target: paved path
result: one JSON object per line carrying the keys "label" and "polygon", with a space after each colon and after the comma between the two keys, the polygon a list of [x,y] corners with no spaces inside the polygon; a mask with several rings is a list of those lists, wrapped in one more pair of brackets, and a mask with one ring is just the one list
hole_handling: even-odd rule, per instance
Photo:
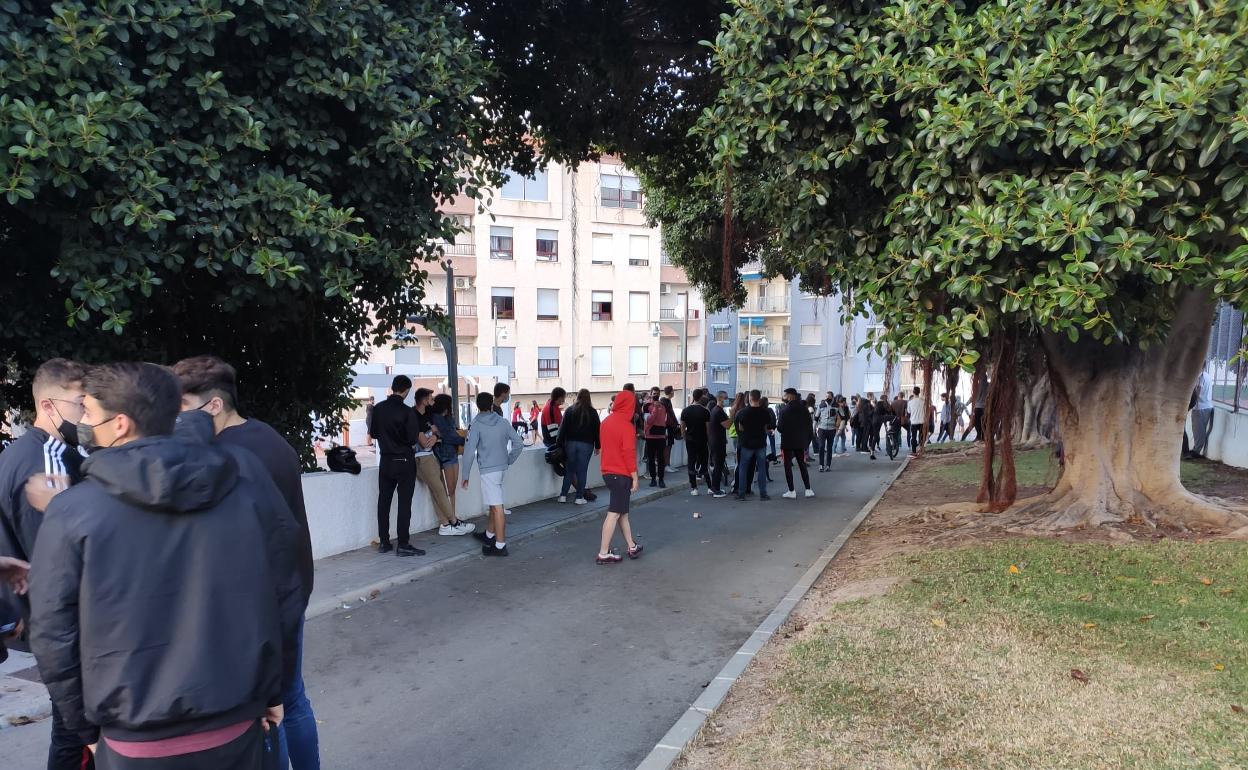
{"label": "paved path", "polygon": [[[635,532],[647,549],[642,560],[607,567],[593,564],[600,519],[564,525],[544,536],[517,543],[509,559],[459,561],[438,572],[383,592],[377,600],[317,617],[307,625],[305,675],[320,724],[325,768],[507,768],[511,770],[633,769],[824,548],[897,467],[853,454],[838,461],[832,473],[814,474],[817,499],[783,500],[783,471],[773,467],[773,500],[767,503],[693,498],[684,490],[638,507],[632,515]],[[6,770],[39,768],[47,724],[0,731],[0,751]],[[518,509],[513,519],[521,520],[530,510]]]}

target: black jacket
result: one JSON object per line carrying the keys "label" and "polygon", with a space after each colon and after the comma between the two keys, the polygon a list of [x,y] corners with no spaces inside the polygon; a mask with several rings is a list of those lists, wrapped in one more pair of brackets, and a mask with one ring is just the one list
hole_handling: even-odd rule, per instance
{"label": "black jacket", "polygon": [[600,448],[600,419],[596,410],[583,408],[580,404],[575,404],[563,414],[557,441],[562,445],[568,441],[578,441],[592,444],[596,448]]}
{"label": "black jacket", "polygon": [[421,432],[420,421],[415,409],[405,404],[400,396],[391,394],[384,402],[375,405],[368,433],[377,441],[380,456],[385,457],[400,457],[413,458],[415,453],[413,448]]}
{"label": "black jacket", "polygon": [[795,451],[803,449],[809,445],[813,439],[813,425],[810,418],[810,414],[804,402],[796,401],[783,407],[780,411],[778,417],[778,429],[781,435],[780,445],[782,449]]}
{"label": "black jacket", "polygon": [[299,528],[269,475],[248,451],[221,443],[199,444],[180,438],[159,435],[93,453],[83,464],[84,481],[55,497],[47,510],[31,564],[31,644],[43,679],[67,728],[89,743],[102,734],[124,740],[153,740],[215,729],[260,717],[267,706],[277,705],[295,673],[297,632],[305,604],[295,564]]}

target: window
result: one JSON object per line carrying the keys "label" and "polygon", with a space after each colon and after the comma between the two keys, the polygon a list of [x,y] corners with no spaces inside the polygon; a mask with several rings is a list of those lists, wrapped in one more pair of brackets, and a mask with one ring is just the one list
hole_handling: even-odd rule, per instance
{"label": "window", "polygon": [[730,342],[730,334],[731,330],[730,325],[712,325],[712,343],[726,343]]}
{"label": "window", "polygon": [[637,177],[618,173],[608,173],[604,171],[601,175],[601,184],[600,195],[602,207],[633,209],[640,209],[641,199],[640,185]]}
{"label": "window", "polygon": [[611,356],[612,348],[608,347],[591,347],[591,376],[611,376]]}
{"label": "window", "polygon": [[649,321],[649,303],[650,297],[649,293],[643,292],[629,292],[629,320],[635,322],[642,322]]}
{"label": "window", "polygon": [[558,231],[554,230],[537,229],[536,234],[536,257],[538,261],[558,262]]}
{"label": "window", "polygon": [[642,346],[636,347],[629,347],[629,366],[628,373],[631,375],[644,375],[648,374],[648,347]]}
{"label": "window", "polygon": [[592,253],[591,258],[592,264],[607,265],[613,264],[613,259],[614,237],[610,234],[594,233],[592,237]]}
{"label": "window", "polygon": [[818,325],[802,325],[800,331],[800,345],[817,345],[821,344],[822,328]]}
{"label": "window", "polygon": [[441,341],[437,336],[430,337],[430,345],[433,350],[443,350],[444,347]]}
{"label": "window", "polygon": [[533,201],[548,201],[548,188],[547,173],[545,169],[538,169],[532,177],[525,177],[510,171],[507,172],[507,180],[500,190],[501,197],[505,199]]}
{"label": "window", "polygon": [[509,227],[492,226],[490,230],[490,255],[492,259],[501,259],[510,260],[514,259],[513,238],[513,228]]}
{"label": "window", "polygon": [[660,252],[661,254],[661,265],[666,266],[674,266],[674,262],[673,262],[671,257],[668,253],[665,248],[661,246]]}
{"label": "window", "polygon": [[629,262],[630,266],[649,266],[649,236],[629,235]]}
{"label": "window", "polygon": [[558,320],[558,289],[547,289],[539,288],[537,291],[537,320]]}
{"label": "window", "polygon": [[514,319],[514,289],[505,287],[493,287],[491,291],[492,314],[494,319]]}
{"label": "window", "polygon": [[612,321],[612,292],[608,291],[593,291],[591,294],[591,319],[595,321]]}
{"label": "window", "polygon": [[818,373],[812,372],[800,372],[800,390],[807,392],[813,392],[819,390],[819,382]]}
{"label": "window", "polygon": [[538,360],[537,365],[538,371],[537,378],[557,378],[559,375],[559,349],[556,347],[538,347]]}
{"label": "window", "polygon": [[711,382],[718,384],[729,384],[730,367],[725,365],[710,365]]}

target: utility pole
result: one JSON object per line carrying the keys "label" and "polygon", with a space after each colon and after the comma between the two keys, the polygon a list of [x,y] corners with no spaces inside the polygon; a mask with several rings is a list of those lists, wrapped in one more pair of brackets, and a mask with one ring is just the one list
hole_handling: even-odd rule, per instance
{"label": "utility pole", "polygon": [[442,343],[447,358],[448,376],[448,383],[451,393],[453,418],[459,426],[457,349],[455,325],[454,278],[453,268],[448,261],[446,269],[447,283],[446,324],[435,324],[427,314],[413,314],[408,316],[408,322],[419,324],[433,332]]}
{"label": "utility pole", "polygon": [[689,293],[686,291],[680,293],[684,296],[683,311],[685,316],[683,325],[682,342],[682,407],[688,405],[689,397],[687,385],[689,360],[688,359],[688,336],[689,306]]}

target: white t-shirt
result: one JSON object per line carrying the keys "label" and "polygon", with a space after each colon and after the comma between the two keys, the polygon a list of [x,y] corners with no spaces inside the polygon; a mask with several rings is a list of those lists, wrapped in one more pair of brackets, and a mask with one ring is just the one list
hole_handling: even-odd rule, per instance
{"label": "white t-shirt", "polygon": [[1203,410],[1213,409],[1213,385],[1211,379],[1206,372],[1202,371],[1198,380],[1198,396],[1196,408]]}
{"label": "white t-shirt", "polygon": [[926,421],[923,412],[924,403],[922,398],[918,396],[913,396],[907,403],[907,411],[910,423],[913,425],[921,425]]}

